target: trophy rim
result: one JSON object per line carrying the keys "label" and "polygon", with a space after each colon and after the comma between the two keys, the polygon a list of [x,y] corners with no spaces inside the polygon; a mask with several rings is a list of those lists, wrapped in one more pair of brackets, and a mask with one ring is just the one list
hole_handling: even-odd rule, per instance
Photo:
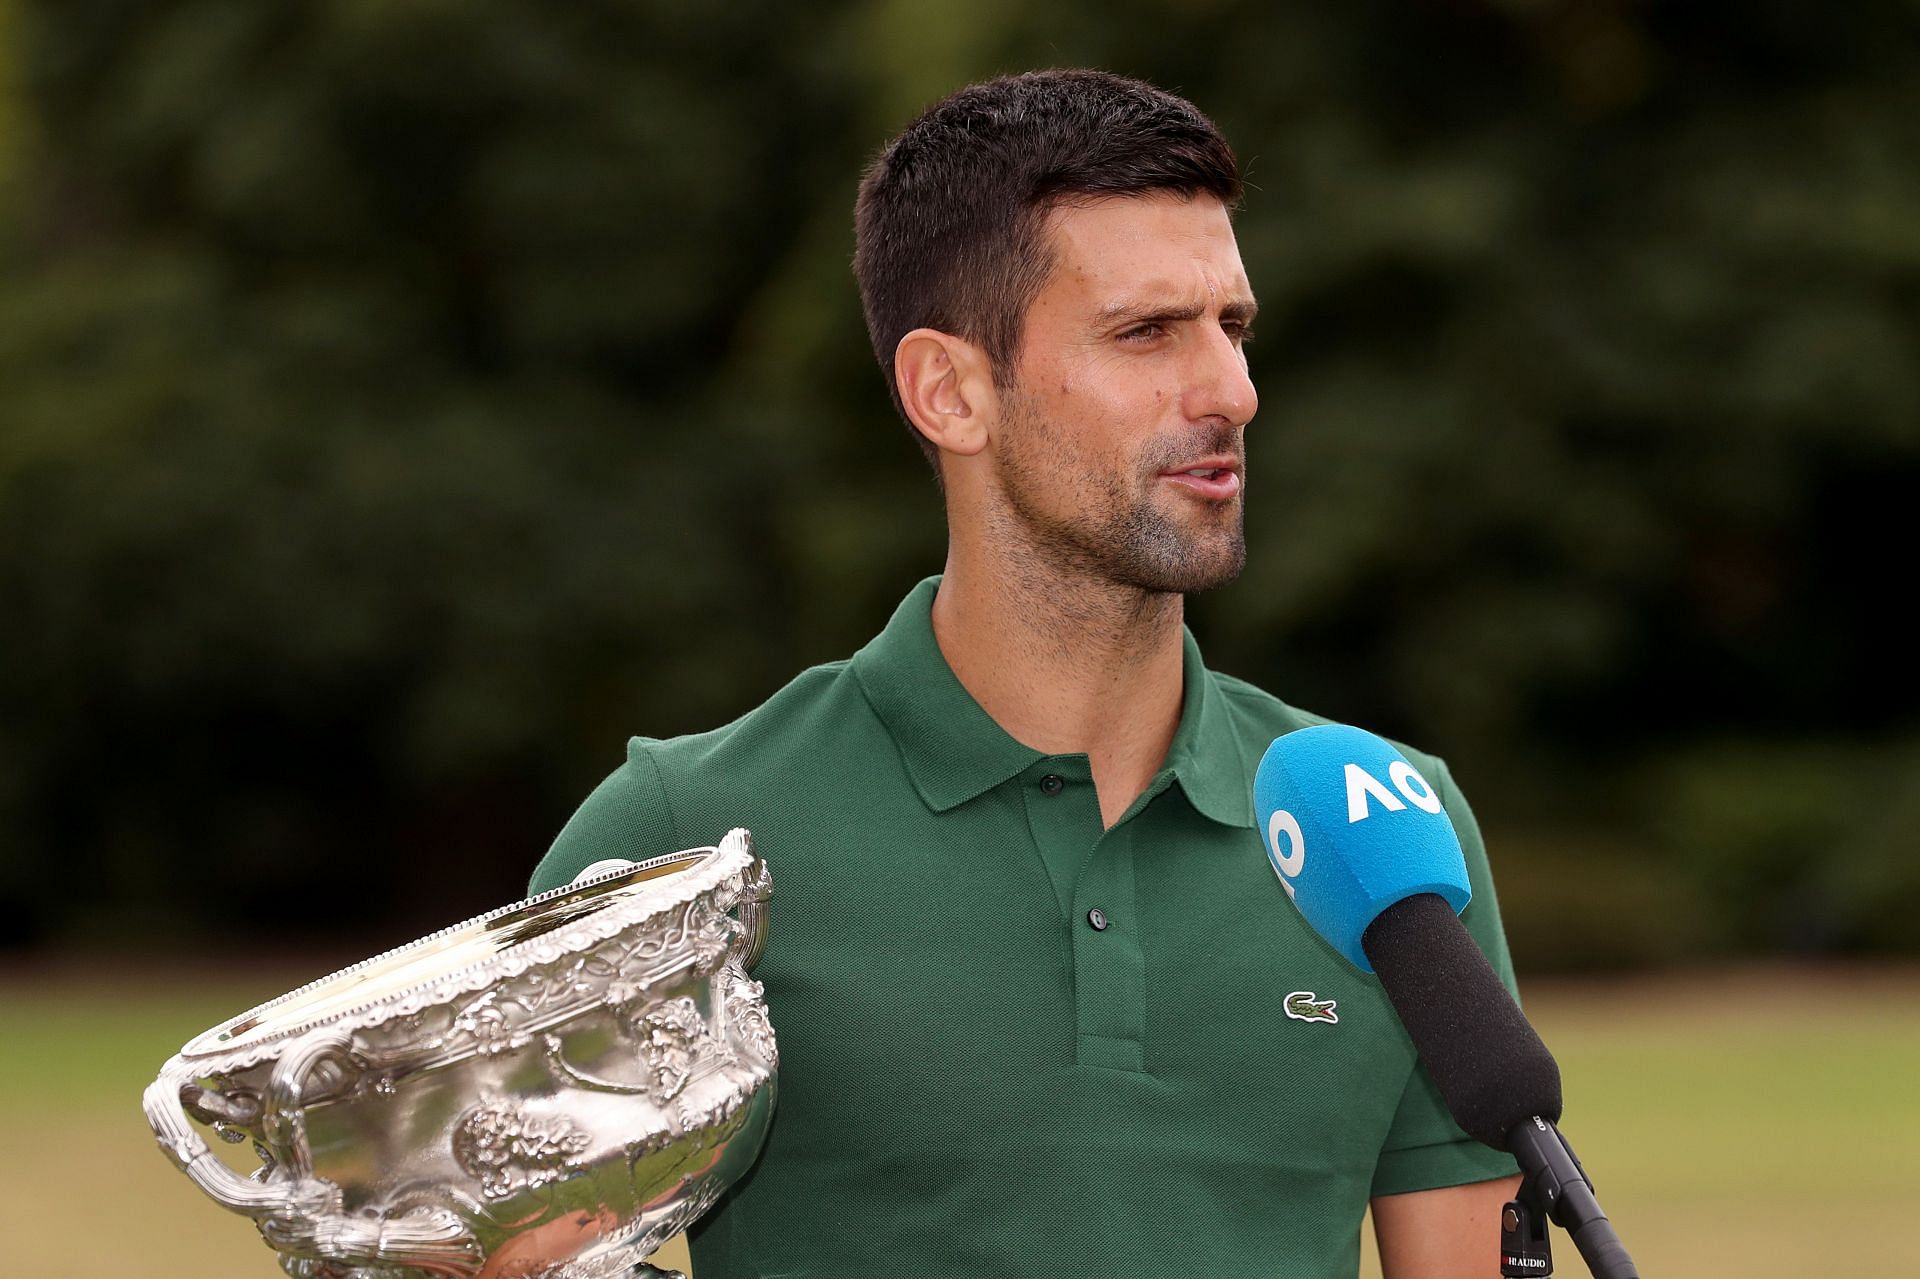
{"label": "trophy rim", "polygon": [[[289,1043],[323,1026],[343,1030],[368,1028],[453,1001],[533,967],[591,947],[643,921],[681,907],[749,869],[754,861],[750,838],[745,830],[734,830],[720,842],[634,862],[475,915],[322,976],[221,1021],[187,1041],[176,1057],[197,1075],[232,1073],[276,1057]],[[509,917],[524,914],[530,927],[563,903],[590,902],[598,898],[612,899],[547,928],[536,928],[471,960],[367,992],[363,998],[346,994],[350,983],[383,966],[404,962],[411,953],[426,958],[434,947],[469,931],[477,942],[485,942],[487,931]],[[274,1026],[275,1014],[314,1000],[329,986],[343,986],[342,998],[319,1003],[315,1010]],[[691,863],[676,873],[661,873],[680,861]]]}

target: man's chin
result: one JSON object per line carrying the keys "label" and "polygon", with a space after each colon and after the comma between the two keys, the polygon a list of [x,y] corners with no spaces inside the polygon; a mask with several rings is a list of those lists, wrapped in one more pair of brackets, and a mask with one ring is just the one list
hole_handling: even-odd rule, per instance
{"label": "man's chin", "polygon": [[1245,566],[1245,556],[1243,552],[1211,573],[1196,575],[1184,589],[1182,594],[1195,594],[1221,588],[1231,584],[1240,576]]}
{"label": "man's chin", "polygon": [[1230,545],[1206,549],[1190,548],[1176,560],[1128,565],[1126,571],[1116,575],[1127,584],[1144,591],[1159,594],[1196,594],[1226,586],[1238,578],[1245,566],[1246,554],[1244,540],[1237,539]]}

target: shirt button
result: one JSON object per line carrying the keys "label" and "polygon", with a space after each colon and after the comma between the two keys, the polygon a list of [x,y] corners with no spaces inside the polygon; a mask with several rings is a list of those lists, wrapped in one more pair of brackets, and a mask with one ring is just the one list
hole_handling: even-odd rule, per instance
{"label": "shirt button", "polygon": [[1097,931],[1104,931],[1109,925],[1108,919],[1102,910],[1096,907],[1089,910],[1087,914],[1087,919],[1090,925]]}
{"label": "shirt button", "polygon": [[1056,796],[1064,789],[1064,779],[1057,775],[1047,774],[1040,779],[1039,786],[1043,793],[1049,796]]}

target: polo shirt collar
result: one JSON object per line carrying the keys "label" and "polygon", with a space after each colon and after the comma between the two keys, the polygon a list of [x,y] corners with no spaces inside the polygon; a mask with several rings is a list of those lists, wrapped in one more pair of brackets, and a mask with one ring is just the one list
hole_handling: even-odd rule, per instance
{"label": "polo shirt collar", "polygon": [[1167,757],[1167,765],[1196,812],[1220,824],[1251,829],[1254,825],[1252,794],[1254,764],[1246,756],[1215,675],[1205,667],[1192,631],[1183,628],[1183,702],[1181,719]]}
{"label": "polo shirt collar", "polygon": [[[850,666],[867,698],[900,749],[909,776],[924,801],[934,812],[946,812],[1009,780],[1045,756],[1015,740],[988,715],[951,671],[934,637],[930,612],[941,579],[936,575],[919,583],[904,599],[882,632],[855,655]],[[1252,827],[1251,769],[1242,752],[1214,676],[1204,667],[1193,635],[1183,630],[1183,708],[1167,763],[1191,805],[1204,816],[1225,825]]]}
{"label": "polo shirt collar", "polygon": [[872,706],[900,749],[907,771],[924,801],[936,812],[946,812],[1008,780],[1043,756],[1012,738],[982,708],[953,673],[940,650],[931,624],[931,610],[940,580],[938,575],[921,581],[901,603],[882,632],[855,655],[850,666]]}

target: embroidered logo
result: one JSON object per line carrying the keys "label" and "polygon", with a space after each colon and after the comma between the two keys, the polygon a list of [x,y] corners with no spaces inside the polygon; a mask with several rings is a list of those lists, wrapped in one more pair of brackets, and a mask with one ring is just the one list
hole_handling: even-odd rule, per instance
{"label": "embroidered logo", "polygon": [[1296,991],[1287,995],[1284,1002],[1284,1009],[1289,1018],[1310,1022],[1338,1023],[1339,1019],[1336,1012],[1337,1001],[1330,999],[1323,1000],[1317,999],[1312,991]]}

